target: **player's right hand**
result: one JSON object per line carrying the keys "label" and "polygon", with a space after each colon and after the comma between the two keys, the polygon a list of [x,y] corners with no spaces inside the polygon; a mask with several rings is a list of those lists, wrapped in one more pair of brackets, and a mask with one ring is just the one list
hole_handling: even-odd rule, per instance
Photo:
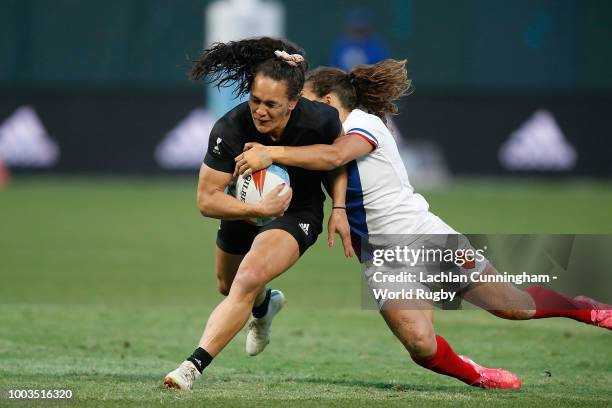
{"label": "player's right hand", "polygon": [[263,197],[262,201],[258,205],[258,216],[265,217],[273,217],[282,216],[289,206],[292,196],[292,190],[290,187],[284,195],[278,195],[285,187],[285,183],[282,183]]}

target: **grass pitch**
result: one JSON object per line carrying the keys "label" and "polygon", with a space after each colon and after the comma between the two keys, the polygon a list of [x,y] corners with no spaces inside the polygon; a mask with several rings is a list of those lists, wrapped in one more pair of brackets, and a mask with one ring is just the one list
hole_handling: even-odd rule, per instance
{"label": "grass pitch", "polygon": [[[18,402],[0,398],[0,406],[59,405],[98,406],[153,405],[274,407],[295,406],[539,406],[610,406],[612,402],[612,338],[609,332],[563,319],[517,322],[502,321],[480,311],[438,312],[436,330],[447,338],[457,352],[466,354],[485,365],[505,367],[519,374],[525,386],[518,392],[487,391],[468,387],[454,379],[437,375],[414,365],[377,313],[360,309],[360,281],[358,264],[344,259],[339,248],[327,249],[324,238],[291,270],[271,285],[284,291],[290,303],[275,321],[272,343],[262,355],[249,358],[244,351],[245,333],[240,333],[208,370],[191,394],[162,389],[161,379],[194,349],[210,310],[222,299],[215,289],[213,262],[216,221],[203,219],[195,208],[195,179],[16,178],[11,186],[0,193],[0,389],[73,389],[73,402]],[[612,233],[612,184],[485,182],[464,181],[442,190],[425,193],[434,211],[458,230],[469,232]]]}

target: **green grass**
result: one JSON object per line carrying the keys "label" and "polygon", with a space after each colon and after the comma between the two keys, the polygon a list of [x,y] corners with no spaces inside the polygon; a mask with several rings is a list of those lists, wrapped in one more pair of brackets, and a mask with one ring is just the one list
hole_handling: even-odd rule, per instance
{"label": "green grass", "polygon": [[[611,338],[609,332],[561,319],[521,322],[502,321],[480,311],[438,312],[435,326],[457,350],[484,364],[508,368],[522,376],[524,387],[520,392],[496,392],[470,388],[451,378],[439,376],[415,366],[375,312],[361,309],[359,265],[342,257],[339,248],[328,250],[321,239],[294,268],[273,284],[284,291],[289,301],[287,309],[275,320],[273,342],[262,356],[248,358],[243,350],[245,334],[241,332],[208,370],[192,393],[179,393],[161,388],[161,378],[194,349],[210,310],[222,299],[215,289],[213,262],[216,222],[201,218],[194,206],[195,179],[17,178],[9,188],[0,192],[0,388],[72,388],[78,406],[170,405],[193,406],[365,406],[610,406],[612,402],[612,369]],[[579,232],[612,233],[612,184],[600,183],[491,182],[467,180],[425,194],[434,211],[457,229],[467,232]],[[27,406],[32,404],[0,400],[0,406]],[[46,401],[41,406],[72,405]]]}

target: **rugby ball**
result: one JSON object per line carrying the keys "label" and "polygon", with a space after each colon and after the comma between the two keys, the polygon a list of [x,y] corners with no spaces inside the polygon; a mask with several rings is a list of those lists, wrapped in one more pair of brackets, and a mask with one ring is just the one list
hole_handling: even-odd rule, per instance
{"label": "rugby ball", "polygon": [[[271,166],[256,172],[246,177],[238,176],[233,192],[235,197],[239,200],[246,203],[255,204],[259,203],[263,198],[267,194],[276,188],[280,184],[285,183],[285,187],[281,191],[279,195],[285,194],[288,190],[290,186],[290,182],[289,175],[285,167],[280,165],[272,164]],[[272,221],[275,217],[260,217],[247,220],[258,226],[262,226],[267,224]]]}

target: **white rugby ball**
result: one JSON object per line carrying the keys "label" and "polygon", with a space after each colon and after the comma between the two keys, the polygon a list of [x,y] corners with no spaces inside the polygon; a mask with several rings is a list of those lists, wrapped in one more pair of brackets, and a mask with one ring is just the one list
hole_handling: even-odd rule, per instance
{"label": "white rugby ball", "polygon": [[[284,195],[288,190],[290,186],[290,182],[289,175],[285,167],[280,165],[273,164],[267,168],[256,172],[244,178],[241,174],[237,179],[234,192],[234,196],[239,200],[246,203],[256,204],[260,202],[264,196],[276,188],[280,184],[285,183],[285,186],[278,195]],[[261,226],[265,225],[272,221],[275,217],[259,217],[248,220],[256,225]]]}

